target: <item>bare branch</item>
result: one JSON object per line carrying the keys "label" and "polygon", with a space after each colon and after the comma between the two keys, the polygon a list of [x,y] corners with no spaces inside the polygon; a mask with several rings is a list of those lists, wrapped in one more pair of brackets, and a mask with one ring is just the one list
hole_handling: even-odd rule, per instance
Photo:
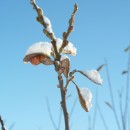
{"label": "bare branch", "polygon": [[44,29],[43,30],[44,34],[50,39],[54,49],[55,54],[55,58],[56,60],[60,60],[60,56],[57,50],[55,37],[53,32],[52,29],[50,21],[47,17],[45,17],[42,9],[36,4],[35,0],[31,0],[31,5],[32,3],[33,7],[36,11],[38,15],[37,18],[36,18],[39,23],[43,25]]}
{"label": "bare branch", "polygon": [[113,108],[113,110],[112,108],[113,112],[117,125],[119,130],[121,130],[121,129],[117,115],[117,113],[115,107],[115,102],[114,101],[112,87],[110,78],[109,71],[107,62],[106,58],[105,60],[106,68],[107,78],[109,86],[109,90],[112,104]]}
{"label": "bare branch", "polygon": [[57,130],[57,127],[52,116],[52,113],[51,112],[49,103],[48,98],[46,98],[46,102],[49,114],[52,124],[55,129],[56,130]]}
{"label": "bare branch", "polygon": [[100,105],[97,105],[99,113],[104,125],[105,129],[108,130],[108,127],[105,120],[101,110],[99,106]]}
{"label": "bare branch", "polygon": [[78,7],[76,3],[74,6],[74,9],[72,13],[71,17],[69,21],[69,25],[66,33],[65,31],[63,34],[63,42],[61,47],[59,51],[59,53],[62,53],[63,49],[67,46],[68,42],[68,40],[67,39],[70,34],[74,29],[73,25],[74,23],[74,18],[76,13],[78,9]]}
{"label": "bare branch", "polygon": [[0,121],[2,128],[2,130],[6,130],[4,123],[4,120],[3,122],[1,115],[0,117]]}

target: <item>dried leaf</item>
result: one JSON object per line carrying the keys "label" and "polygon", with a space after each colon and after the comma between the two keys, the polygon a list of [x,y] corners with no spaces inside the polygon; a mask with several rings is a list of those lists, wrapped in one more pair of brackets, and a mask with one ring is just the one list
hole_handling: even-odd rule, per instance
{"label": "dried leaf", "polygon": [[105,65],[106,64],[101,64],[103,65],[100,65],[97,69],[98,72],[103,69],[103,68]]}
{"label": "dried leaf", "polygon": [[105,101],[105,103],[109,108],[113,109],[112,105],[107,101]]}
{"label": "dried leaf", "polygon": [[40,62],[46,65],[50,65],[54,64],[54,61],[50,59],[46,58],[45,58]]}
{"label": "dried leaf", "polygon": [[51,59],[49,57],[41,53],[32,53],[34,54],[29,54],[25,56],[23,60],[25,62],[23,63],[31,62],[31,64],[36,65],[40,64],[41,62],[42,61],[46,59]]}
{"label": "dried leaf", "polygon": [[77,90],[80,103],[83,109],[87,112],[89,111],[86,105],[86,103],[80,92],[80,90],[76,85],[76,88]]}
{"label": "dried leaf", "polygon": [[130,47],[130,45],[124,50],[125,52],[129,51]]}
{"label": "dried leaf", "polygon": [[128,71],[124,70],[121,74],[123,75],[124,74],[128,73]]}
{"label": "dried leaf", "polygon": [[63,69],[63,73],[66,78],[67,78],[70,70],[70,60],[67,58],[61,61],[61,66]]}
{"label": "dried leaf", "polygon": [[81,73],[83,75],[93,82],[99,85],[102,85],[103,80],[101,79],[100,75],[97,70],[92,70],[84,72],[85,71],[78,70],[77,72]]}

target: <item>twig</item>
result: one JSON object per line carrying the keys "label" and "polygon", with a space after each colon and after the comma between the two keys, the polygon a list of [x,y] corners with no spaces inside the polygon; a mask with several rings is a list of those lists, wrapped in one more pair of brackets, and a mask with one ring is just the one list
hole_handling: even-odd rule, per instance
{"label": "twig", "polygon": [[101,118],[103,122],[105,129],[108,130],[108,128],[104,118],[100,108],[98,104],[97,106],[98,110]]}
{"label": "twig", "polygon": [[118,92],[119,98],[120,110],[121,118],[123,130],[125,129],[125,125],[123,112],[122,107],[123,103],[122,105],[122,91],[120,92]]}
{"label": "twig", "polygon": [[76,5],[75,3],[73,12],[69,21],[69,26],[66,33],[65,31],[63,34],[63,42],[61,47],[59,51],[59,53],[62,53],[63,49],[67,46],[68,42],[67,39],[69,35],[74,29],[73,25],[74,23],[74,17],[78,9],[77,3]]}
{"label": "twig", "polygon": [[9,130],[12,130],[14,128],[15,124],[16,123],[12,123],[10,127],[9,126]]}
{"label": "twig", "polygon": [[46,98],[46,102],[49,114],[50,118],[51,121],[53,126],[55,129],[56,130],[57,130],[57,127],[52,116],[52,113],[51,112],[49,103],[48,98]]}
{"label": "twig", "polygon": [[36,11],[38,15],[37,17],[37,21],[43,25],[44,29],[43,31],[46,36],[50,39],[54,49],[55,55],[55,59],[59,61],[60,60],[60,56],[57,50],[55,37],[54,34],[55,33],[51,33],[46,29],[48,25],[46,23],[44,17],[43,10],[39,7],[38,6],[34,0],[31,0],[31,3]]}
{"label": "twig", "polygon": [[69,125],[69,116],[67,111],[66,100],[66,92],[64,91],[63,80],[61,75],[59,75],[58,78],[60,87],[61,97],[62,101],[61,102],[61,106],[63,110],[64,117],[65,125],[65,130],[70,130]]}
{"label": "twig", "polygon": [[126,119],[128,111],[128,107],[129,107],[128,103],[129,95],[129,66],[130,62],[129,64],[130,60],[129,62],[130,58],[130,52],[129,50],[128,56],[128,60],[127,71],[128,71],[127,75],[127,79],[126,92],[125,105],[124,118],[125,125],[124,126],[124,130],[126,130],[127,123],[127,119]]}
{"label": "twig", "polygon": [[58,126],[57,130],[60,130],[61,123],[62,113],[62,107],[60,110],[59,119]]}
{"label": "twig", "polygon": [[71,118],[73,113],[77,102],[77,98],[76,98],[73,104],[72,108],[70,112],[70,118],[69,121]]}
{"label": "twig", "polygon": [[93,130],[95,129],[95,125],[96,121],[97,111],[98,99],[98,87],[96,90],[96,99],[95,108],[93,120],[92,129]]}
{"label": "twig", "polygon": [[4,123],[1,116],[0,117],[0,121],[2,128],[2,130],[6,130]]}
{"label": "twig", "polygon": [[89,126],[88,124],[88,130],[91,130],[91,118],[92,117],[88,116],[88,120],[89,124],[88,122]]}
{"label": "twig", "polygon": [[105,60],[106,68],[107,78],[109,86],[110,95],[113,108],[113,110],[112,108],[113,112],[117,125],[119,130],[121,130],[121,129],[118,119],[117,114],[115,109],[115,105],[114,101],[112,88],[111,83],[110,76],[109,75],[109,71],[108,66],[106,58]]}

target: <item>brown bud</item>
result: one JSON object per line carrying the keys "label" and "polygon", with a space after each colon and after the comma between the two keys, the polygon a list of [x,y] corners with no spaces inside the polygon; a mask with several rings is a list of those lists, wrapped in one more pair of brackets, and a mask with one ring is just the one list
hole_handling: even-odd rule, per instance
{"label": "brown bud", "polygon": [[70,26],[69,29],[70,32],[74,31],[74,27],[72,26]]}
{"label": "brown bud", "polygon": [[64,38],[66,38],[66,32],[64,32],[63,35]]}

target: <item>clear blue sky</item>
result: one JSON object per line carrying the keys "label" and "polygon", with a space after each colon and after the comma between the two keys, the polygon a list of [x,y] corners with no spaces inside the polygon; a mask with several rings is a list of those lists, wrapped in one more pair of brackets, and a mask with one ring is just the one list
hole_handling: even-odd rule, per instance
{"label": "clear blue sky", "polygon": [[[36,12],[33,10],[29,0],[14,0],[12,1],[2,0],[0,10],[0,50],[0,57],[1,61],[0,68],[0,113],[6,122],[7,128],[15,121],[15,126],[13,130],[37,130],[41,127],[41,130],[54,130],[50,120],[45,99],[48,97],[55,122],[58,123],[58,120],[60,108],[60,92],[57,86],[57,77],[53,66],[49,67],[43,65],[33,66],[30,64],[23,64],[23,58],[28,47],[35,42],[44,41],[50,41],[42,34],[42,26],[36,22]],[[127,65],[127,54],[123,51],[130,43],[130,1],[126,0],[86,0],[68,0],[64,1],[58,0],[53,1],[51,0],[36,0],[39,6],[43,9],[46,16],[50,18],[56,37],[61,37],[63,32],[68,28],[68,21],[72,12],[74,3],[78,3],[79,9],[75,19],[75,27],[74,32],[70,35],[69,40],[76,46],[78,51],[76,57],[71,57],[71,66],[72,70],[76,68],[81,70],[96,69],[100,64],[104,63],[104,58],[106,57],[108,61],[115,101],[117,96],[117,91],[120,87],[125,86],[126,77],[121,75],[121,71],[125,69]],[[76,75],[75,82],[81,87],[87,87],[93,92],[93,107],[89,113],[87,113],[83,110],[78,101],[71,119],[72,130],[88,130],[88,118],[89,116],[93,117],[94,109],[94,104],[96,100],[96,90],[98,87],[99,95],[99,103],[106,121],[108,125],[112,123],[114,124],[110,126],[110,130],[117,129],[111,110],[103,103],[110,100],[105,69],[100,73],[105,82],[100,86],[94,84],[79,74]],[[78,96],[75,88],[71,83],[68,93],[72,95],[68,102],[68,109],[70,111],[76,97]],[[98,117],[96,125],[96,130],[103,130],[104,127],[99,116]],[[63,119],[62,121],[62,130],[64,129]]]}

